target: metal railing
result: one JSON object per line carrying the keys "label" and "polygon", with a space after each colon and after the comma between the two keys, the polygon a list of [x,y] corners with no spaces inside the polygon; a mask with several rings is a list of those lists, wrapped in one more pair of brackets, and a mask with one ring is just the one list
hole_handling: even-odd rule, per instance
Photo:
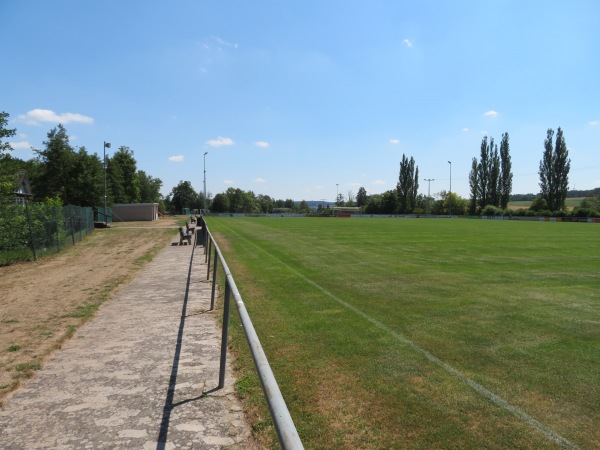
{"label": "metal railing", "polygon": [[229,320],[230,298],[233,296],[238,313],[262,387],[270,412],[280,445],[284,449],[303,449],[303,446],[268,361],[232,275],[221,252],[204,219],[199,218],[201,230],[197,230],[196,245],[204,245],[205,261],[207,265],[207,282],[210,278],[211,266],[211,255],[212,259],[212,277],[211,310],[214,310],[216,286],[217,265],[220,260],[226,279],[224,296],[223,319],[219,383],[218,389],[224,388]]}

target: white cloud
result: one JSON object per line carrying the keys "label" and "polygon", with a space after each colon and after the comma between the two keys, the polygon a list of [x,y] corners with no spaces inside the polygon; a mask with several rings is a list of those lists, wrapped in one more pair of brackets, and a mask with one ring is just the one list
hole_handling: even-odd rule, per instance
{"label": "white cloud", "polygon": [[231,43],[217,36],[211,36],[212,39],[217,42],[220,46],[229,47],[236,49],[238,48],[238,44],[236,43]]}
{"label": "white cloud", "polygon": [[600,125],[600,120],[593,120],[588,122],[588,124],[591,126],[596,126]]}
{"label": "white cloud", "polygon": [[227,179],[222,181],[227,185],[231,185],[235,183],[234,180],[231,180]]}
{"label": "white cloud", "polygon": [[399,144],[400,141],[397,139],[390,139],[389,142],[393,144]]}
{"label": "white cloud", "polygon": [[404,39],[403,42],[408,48],[412,48],[413,46],[412,42],[408,39]]}
{"label": "white cloud", "polygon": [[483,116],[490,117],[494,117],[498,115],[498,111],[497,113],[495,110],[491,110],[484,113]]}
{"label": "white cloud", "polygon": [[470,130],[468,128],[464,128],[460,131],[467,132]]}
{"label": "white cloud", "polygon": [[265,148],[269,147],[270,144],[267,142],[263,141],[259,141],[254,144],[258,147]]}
{"label": "white cloud", "polygon": [[206,144],[213,147],[229,146],[235,144],[233,140],[231,138],[223,137],[218,137],[215,139],[213,139],[206,141]]}
{"label": "white cloud", "polygon": [[266,183],[267,180],[263,178],[260,178],[260,177],[253,180],[257,183]]}
{"label": "white cloud", "polygon": [[184,156],[182,155],[176,155],[169,157],[168,160],[174,162],[183,162],[184,160]]}
{"label": "white cloud", "polygon": [[385,181],[381,180],[374,180],[373,183],[375,185],[384,185],[386,184]]}
{"label": "white cloud", "polygon": [[21,142],[11,142],[9,143],[12,149],[28,149],[32,147],[32,146],[29,142],[23,141],[19,141]]}
{"label": "white cloud", "polygon": [[481,133],[482,136],[487,136],[487,130],[482,130]]}
{"label": "white cloud", "polygon": [[58,114],[51,110],[41,109],[35,109],[28,112],[24,115],[19,115],[18,117],[29,125],[36,125],[42,122],[58,123],[67,124],[73,122],[85,123],[90,124],[94,122],[93,118],[77,113],[66,113]]}

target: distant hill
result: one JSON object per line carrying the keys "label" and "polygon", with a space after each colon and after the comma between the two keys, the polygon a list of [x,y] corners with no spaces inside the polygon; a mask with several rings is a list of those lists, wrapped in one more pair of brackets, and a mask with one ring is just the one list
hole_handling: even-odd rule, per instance
{"label": "distant hill", "polygon": [[[320,206],[324,206],[326,208],[330,206],[334,206],[336,202],[331,202],[319,200],[314,200],[312,201],[306,201],[306,202],[311,209],[316,209]],[[301,202],[297,201],[294,203],[298,204]]]}
{"label": "distant hill", "polygon": [[[567,192],[567,198],[580,198],[591,197],[600,195],[600,188],[596,188],[592,190],[571,190]],[[534,194],[531,193],[527,194],[514,194],[510,196],[510,201],[531,201],[535,199],[540,194]]]}

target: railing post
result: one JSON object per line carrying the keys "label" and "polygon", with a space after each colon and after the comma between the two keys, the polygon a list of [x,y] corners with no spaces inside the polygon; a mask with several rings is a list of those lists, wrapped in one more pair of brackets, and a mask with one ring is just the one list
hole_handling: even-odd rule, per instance
{"label": "railing post", "polygon": [[211,247],[212,241],[208,235],[206,233],[205,238],[205,246],[208,246],[208,250],[207,252],[205,247],[205,263],[209,262],[210,257]]}
{"label": "railing post", "polygon": [[213,269],[212,291],[211,298],[211,304],[210,311],[214,310],[215,299],[216,285],[216,281],[218,257],[218,253],[215,248],[214,260]]}
{"label": "railing post", "polygon": [[206,280],[208,281],[210,278],[211,258],[210,259],[212,248],[210,245],[210,240],[209,242],[209,247],[208,252],[205,258],[205,263],[207,263],[207,269]]}
{"label": "railing post", "polygon": [[227,354],[229,317],[230,303],[231,288],[228,279],[226,282],[224,302],[223,319],[222,338],[221,349],[220,364],[219,383],[218,388],[221,389],[224,387],[225,381],[226,358]]}

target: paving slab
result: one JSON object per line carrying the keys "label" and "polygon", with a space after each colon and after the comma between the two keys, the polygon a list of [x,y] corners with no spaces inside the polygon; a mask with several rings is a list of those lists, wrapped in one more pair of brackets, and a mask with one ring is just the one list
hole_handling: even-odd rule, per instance
{"label": "paving slab", "polygon": [[224,389],[218,390],[221,335],[214,313],[210,311],[211,283],[206,281],[206,267],[203,247],[168,245],[126,286],[67,342],[45,362],[41,370],[7,400],[0,412],[0,449],[95,449],[99,448],[176,449],[257,448],[239,402],[233,391],[234,378],[228,367]]}

